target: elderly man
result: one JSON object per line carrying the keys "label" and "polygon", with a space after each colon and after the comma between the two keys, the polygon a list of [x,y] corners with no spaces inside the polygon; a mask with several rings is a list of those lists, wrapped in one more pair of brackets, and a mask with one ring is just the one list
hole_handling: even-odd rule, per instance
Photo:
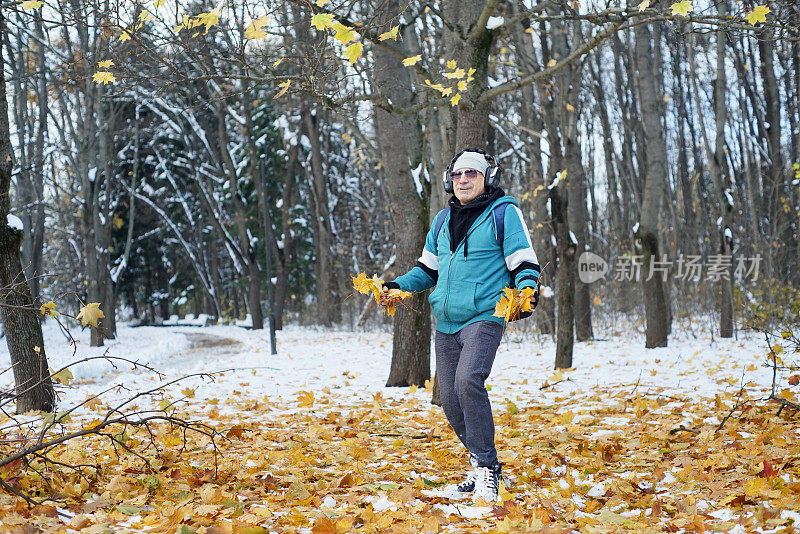
{"label": "elderly man", "polygon": [[456,154],[444,174],[444,190],[452,194],[447,207],[437,214],[417,264],[411,271],[384,285],[384,291],[393,288],[416,292],[436,287],[428,297],[436,320],[435,351],[441,402],[448,421],[469,454],[472,469],[457,490],[473,493],[473,499],[496,500],[502,475],[494,440],[494,425],[490,402],[484,383],[490,373],[503,330],[503,318],[494,317],[493,312],[505,286],[535,287],[533,306],[538,302],[538,283],[540,269],[518,202],[499,187],[500,168],[493,157],[480,148],[468,148]]}

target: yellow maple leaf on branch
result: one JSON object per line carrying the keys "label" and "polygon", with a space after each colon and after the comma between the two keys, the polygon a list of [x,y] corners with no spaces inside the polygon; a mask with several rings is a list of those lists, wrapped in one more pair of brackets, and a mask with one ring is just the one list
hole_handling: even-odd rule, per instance
{"label": "yellow maple leaf on branch", "polygon": [[89,303],[81,307],[76,319],[80,320],[83,327],[90,325],[96,328],[99,320],[105,317],[103,312],[99,307],[99,303],[95,302],[93,303]]}
{"label": "yellow maple leaf on branch", "polygon": [[34,10],[42,7],[43,3],[42,1],[34,0],[26,0],[20,3],[23,10]]}
{"label": "yellow maple leaf on branch", "polygon": [[57,311],[55,309],[56,304],[52,301],[48,301],[50,302],[45,303],[40,306],[40,310],[43,316],[55,317],[61,314]]}
{"label": "yellow maple leaf on branch", "polygon": [[461,68],[457,68],[451,72],[446,72],[443,74],[445,78],[451,79],[458,78],[462,78],[466,76],[466,72],[465,69]]}
{"label": "yellow maple leaf on branch", "polygon": [[398,33],[399,29],[399,26],[394,26],[392,29],[379,35],[378,40],[383,41],[388,39],[397,40]]}
{"label": "yellow maple leaf on branch", "polygon": [[253,21],[245,30],[245,37],[251,40],[262,39],[268,36],[263,29],[269,22],[269,15],[265,15]]}
{"label": "yellow maple leaf on branch", "polygon": [[754,9],[747,14],[746,19],[751,25],[755,25],[760,22],[766,22],[766,15],[771,12],[769,7],[765,5],[756,5]]}
{"label": "yellow maple leaf on branch", "polygon": [[446,90],[445,89],[442,84],[438,83],[434,84],[428,79],[426,79],[425,82],[428,86],[442,93]]}
{"label": "yellow maple leaf on branch", "polygon": [[338,40],[344,45],[350,42],[355,40],[355,32],[349,27],[339,22],[334,22],[331,27],[335,32],[334,39]]}
{"label": "yellow maple leaf on branch", "polygon": [[272,98],[275,99],[279,98],[284,94],[285,94],[291,84],[291,80],[287,80],[277,85],[280,89],[280,91]]}
{"label": "yellow maple leaf on branch", "polygon": [[205,25],[205,33],[213,26],[217,24],[220,18],[222,5],[221,3],[220,5],[208,12],[202,13],[195,17],[195,22],[192,26],[199,25]]}
{"label": "yellow maple leaf on branch", "polygon": [[681,0],[683,1],[676,2],[671,5],[672,15],[681,15],[687,17],[689,12],[693,11],[693,5],[691,0]]}
{"label": "yellow maple leaf on branch", "polygon": [[363,44],[359,42],[350,44],[346,49],[344,53],[344,57],[349,60],[351,64],[355,64],[357,60],[362,54]]}
{"label": "yellow maple leaf on branch", "polygon": [[69,385],[70,381],[74,379],[73,373],[67,368],[65,368],[56,373],[52,368],[48,368],[51,375],[51,379],[59,383],[65,385]]}
{"label": "yellow maple leaf on branch", "polygon": [[97,71],[93,76],[93,82],[104,84],[113,83],[116,81],[115,77],[112,72],[104,71]]}
{"label": "yellow maple leaf on branch", "polygon": [[323,30],[332,26],[333,20],[333,14],[319,13],[311,17],[311,24],[318,30]]}

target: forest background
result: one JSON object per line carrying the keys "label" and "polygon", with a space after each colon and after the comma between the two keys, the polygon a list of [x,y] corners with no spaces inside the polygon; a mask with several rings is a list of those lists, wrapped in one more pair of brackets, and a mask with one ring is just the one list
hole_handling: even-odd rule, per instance
{"label": "forest background", "polygon": [[[596,453],[590,470],[623,461],[625,446],[644,455],[649,442],[667,470],[685,467],[679,483],[704,485],[716,507],[751,507],[748,521],[781,525],[798,489],[792,416],[770,418],[768,407],[795,414],[799,381],[796,356],[800,341],[793,332],[800,310],[800,6],[790,1],[461,1],[243,0],[238,2],[26,0],[1,6],[0,156],[0,312],[16,385],[0,395],[5,442],[0,465],[4,519],[53,515],[37,501],[40,494],[78,506],[96,489],[108,511],[96,524],[122,524],[152,498],[170,498],[158,481],[175,447],[204,449],[205,474],[192,472],[191,490],[222,482],[217,463],[218,437],[230,443],[253,431],[266,450],[293,465],[311,460],[284,452],[287,437],[259,428],[256,418],[221,431],[209,423],[277,407],[266,400],[242,399],[233,417],[221,420],[213,399],[203,400],[207,418],[193,421],[166,393],[173,382],[136,394],[115,409],[99,401],[111,386],[63,411],[55,394],[73,379],[52,339],[63,324],[64,347],[76,348],[70,327],[89,327],[92,348],[112,341],[119,351],[88,355],[158,374],[126,332],[131,325],[232,324],[249,328],[243,361],[284,328],[286,350],[298,357],[330,339],[330,354],[347,353],[337,331],[392,329],[392,356],[386,386],[410,386],[406,398],[339,399],[328,386],[297,393],[304,424],[327,439],[345,430],[343,442],[324,439],[302,444],[321,460],[342,444],[367,459],[399,405],[414,418],[400,440],[426,439],[422,462],[453,466],[455,455],[437,443],[436,416],[414,401],[417,390],[437,400],[430,362],[432,320],[425,293],[411,297],[390,320],[354,292],[351,276],[361,272],[388,280],[414,266],[432,219],[447,201],[440,178],[457,150],[475,145],[495,154],[503,169],[502,187],[519,199],[543,270],[541,300],[533,318],[510,326],[519,354],[529,354],[531,337],[548,348],[556,370],[574,370],[573,351],[581,343],[592,363],[599,332],[644,342],[643,353],[617,344],[614,358],[635,355],[655,375],[668,345],[683,359],[686,335],[710,337],[708,374],[726,369],[713,350],[737,351],[737,366],[750,369],[752,331],[765,335],[773,384],[759,384],[770,403],[752,411],[745,389],[687,401],[661,389],[615,404],[621,390],[604,391],[603,406],[574,405],[553,424],[548,411],[506,399],[505,426],[541,424],[536,436],[553,430],[548,451],[517,444],[531,462],[513,466],[526,484],[516,498],[506,493],[496,517],[532,528],[546,523],[618,525],[625,521],[600,508],[617,504],[609,492],[548,507],[534,487],[551,483],[532,471],[536,464]],[[299,473],[292,467],[264,483],[264,502],[280,494],[319,508],[325,492],[383,492],[378,472],[343,475],[339,465],[322,485],[311,467]],[[618,491],[648,526],[702,524],[702,515],[670,488],[662,490],[675,506],[662,509],[655,487],[637,484]],[[597,412],[657,417],[658,433],[642,424],[611,444],[594,434]],[[65,442],[86,436],[97,438],[87,450],[107,438],[117,461],[103,469],[81,464]],[[426,508],[406,525],[416,530],[434,502],[419,503],[430,480],[417,477],[414,489],[399,475],[394,483],[400,503]],[[276,525],[289,520],[326,532],[352,528],[354,515],[313,518],[296,508],[294,517],[270,516]],[[129,488],[112,488],[116,469],[139,469],[143,478]],[[377,341],[366,336],[352,353],[366,370]],[[746,469],[718,451],[742,444],[753,459]],[[223,349],[201,336],[190,335],[208,363]],[[166,516],[147,515],[175,530],[187,515],[173,506]],[[642,456],[640,474],[662,484],[668,477]],[[344,424],[321,404],[364,413]],[[199,499],[207,506],[230,507],[215,491]],[[551,482],[572,495],[580,476]],[[233,514],[257,523],[258,512],[235,505]],[[368,510],[357,517],[362,526],[386,520]],[[410,446],[396,444],[397,462],[408,462]],[[155,408],[134,410],[141,397],[155,397]],[[323,327],[313,334],[292,334],[295,325]],[[737,429],[722,430],[733,413],[741,415]],[[104,418],[89,421],[83,411],[107,410]],[[682,456],[684,446],[704,447],[701,455]],[[554,395],[551,405],[567,411],[568,399]],[[570,381],[559,374],[538,391]],[[523,387],[510,370],[508,392]],[[48,366],[48,349],[58,356],[59,365]],[[374,368],[362,388],[376,387]],[[157,467],[144,454],[157,450]],[[72,474],[50,477],[66,465]],[[690,429],[681,414],[695,414]],[[428,424],[427,434],[407,437]],[[181,403],[196,395],[186,388]]]}
{"label": "forest background", "polygon": [[[153,323],[188,313],[224,322],[245,318],[256,329],[272,322],[351,326],[374,320],[361,299],[351,297],[350,275],[363,271],[389,279],[415,264],[431,219],[446,202],[439,178],[456,151],[467,146],[485,146],[503,165],[503,188],[520,198],[544,273],[542,300],[531,328],[558,336],[556,367],[570,367],[573,340],[590,340],[597,317],[620,314],[640,319],[648,347],[666,346],[673,319],[710,320],[721,337],[732,336],[736,324],[773,325],[797,316],[800,200],[800,50],[795,2],[503,2],[242,2],[217,4],[157,0],[152,3],[23,1],[6,9],[3,48],[10,126],[4,179],[14,201],[0,205],[22,221],[21,261],[34,303],[57,302],[58,309],[76,314],[84,303],[97,302],[105,314],[91,336],[93,346],[115,336],[117,318]],[[421,384],[426,379],[431,321],[425,295],[417,295],[394,319],[394,358],[389,385]],[[589,285],[576,275],[583,251],[597,253],[611,267],[604,281]],[[9,226],[6,241],[11,254],[18,241]],[[9,267],[3,286],[20,280]]]}

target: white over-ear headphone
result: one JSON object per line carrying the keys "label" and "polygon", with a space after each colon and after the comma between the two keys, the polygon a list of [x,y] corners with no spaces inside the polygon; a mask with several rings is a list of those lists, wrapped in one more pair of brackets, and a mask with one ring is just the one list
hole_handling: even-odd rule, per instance
{"label": "white over-ear headphone", "polygon": [[498,187],[500,176],[502,170],[494,157],[482,148],[470,147],[458,152],[451,161],[444,172],[443,179],[445,192],[452,194],[454,191],[453,182],[450,177],[450,173],[454,164],[461,155],[466,152],[474,152],[484,156],[489,166],[484,174],[485,181],[484,182],[487,188]]}

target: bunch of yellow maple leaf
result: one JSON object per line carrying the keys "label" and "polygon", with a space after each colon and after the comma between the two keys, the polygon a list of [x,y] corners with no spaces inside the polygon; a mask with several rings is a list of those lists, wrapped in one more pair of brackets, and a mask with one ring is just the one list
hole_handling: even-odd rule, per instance
{"label": "bunch of yellow maple leaf", "polygon": [[532,298],[534,297],[535,289],[531,287],[527,287],[521,290],[507,287],[503,289],[503,295],[497,303],[493,316],[499,317],[503,317],[506,324],[519,318],[521,312],[530,312],[533,308]]}
{"label": "bunch of yellow maple leaf", "polygon": [[391,289],[385,293],[383,292],[384,280],[375,275],[369,278],[362,272],[356,276],[352,277],[354,289],[362,294],[372,294],[377,304],[384,306],[384,312],[390,316],[394,315],[397,303],[411,296],[412,293],[398,289]]}

